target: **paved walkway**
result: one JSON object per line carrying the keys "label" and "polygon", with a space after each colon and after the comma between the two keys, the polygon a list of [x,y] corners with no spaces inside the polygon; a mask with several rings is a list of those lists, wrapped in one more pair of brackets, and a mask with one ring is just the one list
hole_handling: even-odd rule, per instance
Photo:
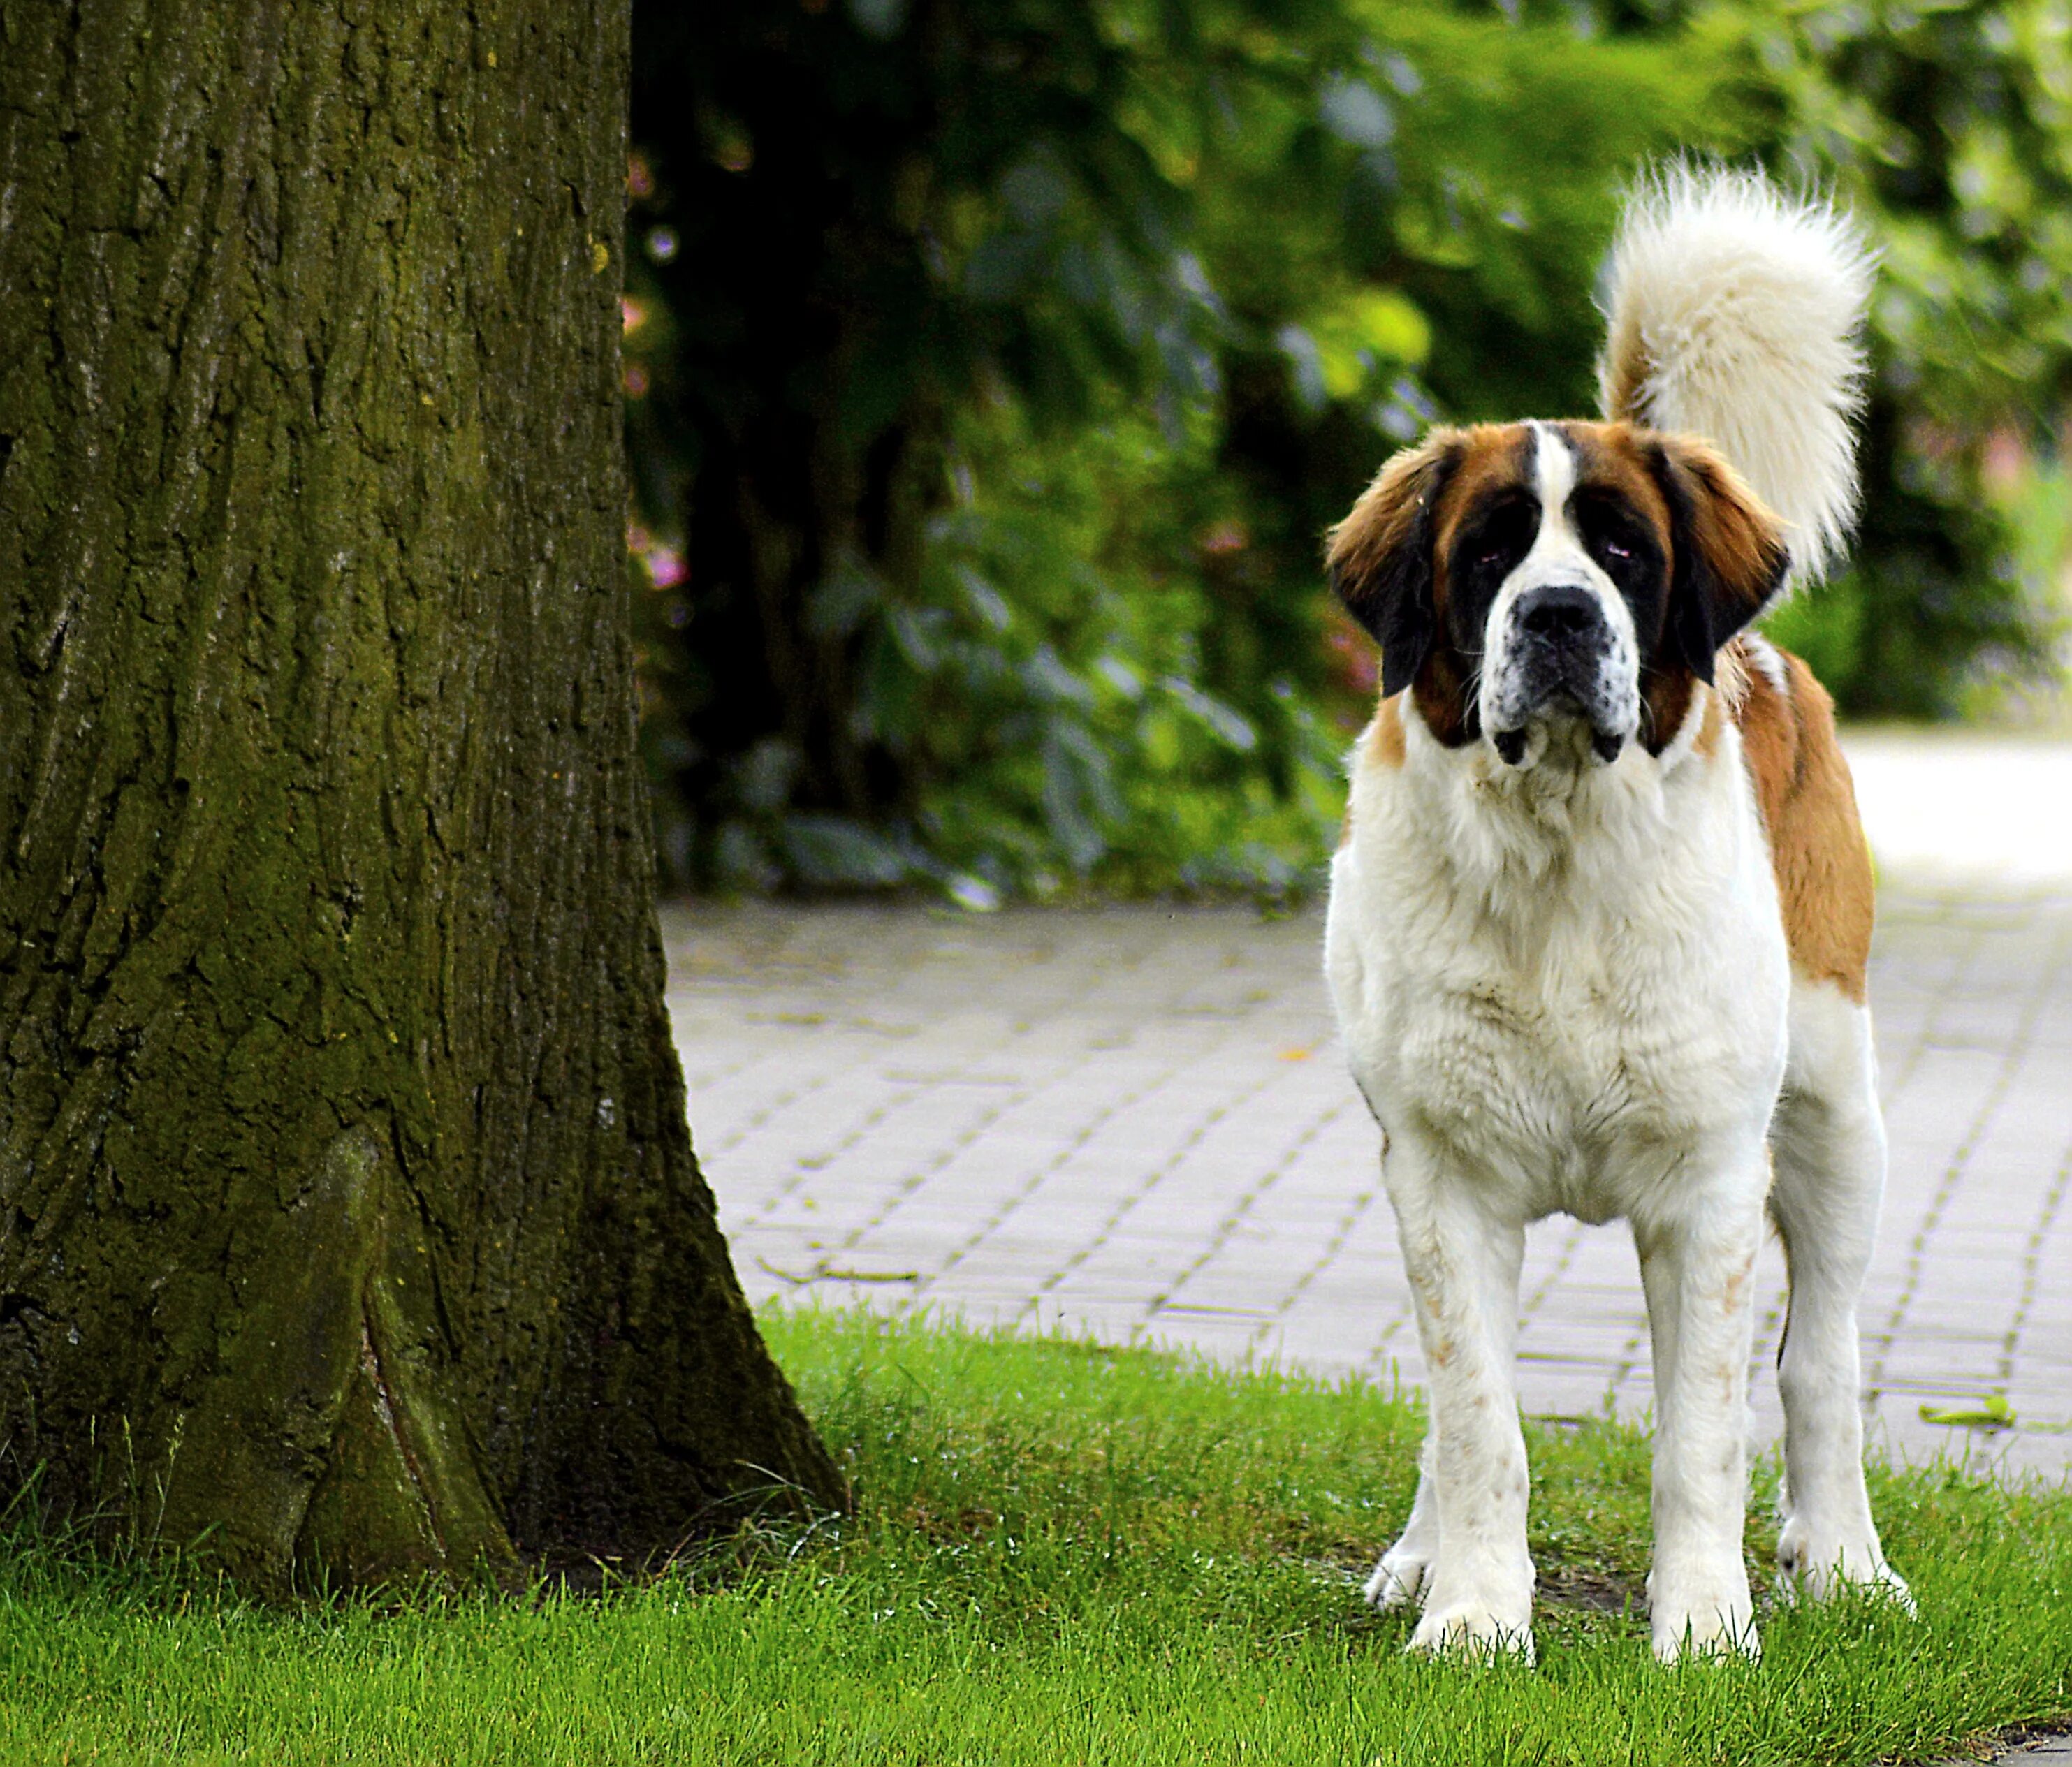
{"label": "paved walkway", "polygon": [[[2053,1764],[2053,1767],[2062,1767],[2062,1764],[2072,1763],[2072,1733],[2054,1736],[2043,1736],[2008,1749],[2004,1753],[1994,1757],[1995,1761],[2016,1764],[2029,1764],[2029,1767],[2037,1767],[2037,1764]],[[1975,1762],[1951,1762],[1947,1767],[1976,1767]]]}
{"label": "paved walkway", "polygon": [[[1122,906],[970,916],[916,907],[747,906],[671,912],[672,1001],[700,1150],[750,1293],[919,1309],[1375,1375],[1422,1376],[1372,1125],[1346,1073],[1319,972],[1321,908],[1276,922],[1237,907]],[[2020,842],[2020,822],[1889,869],[1872,979],[1893,1159],[1884,1227],[1860,1315],[1876,1431],[1910,1458],[1945,1449],[2016,1467],[2072,1467],[2072,875],[2015,866],[1992,846]],[[1521,1398],[1531,1413],[1643,1412],[1651,1403],[1644,1310],[1634,1252],[1623,1229],[1552,1219],[1529,1237],[1519,1342]],[[1875,844],[1889,852],[1887,800],[1915,825],[1937,789],[1975,812],[1992,789],[1976,757],[1937,786],[1902,742],[1857,755]],[[1766,1252],[1753,1391],[1762,1434],[1779,1426],[1772,1364],[1782,1313],[1782,1260]],[[1974,1412],[2003,1395],[2018,1427],[1989,1431],[1924,1422],[1922,1408]],[[2072,750],[2058,757],[2049,816],[2072,820]]]}

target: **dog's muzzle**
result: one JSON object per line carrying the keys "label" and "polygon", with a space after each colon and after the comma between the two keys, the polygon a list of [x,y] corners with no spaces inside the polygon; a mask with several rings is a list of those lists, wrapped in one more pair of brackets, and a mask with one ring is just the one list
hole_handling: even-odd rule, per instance
{"label": "dog's muzzle", "polygon": [[1520,598],[1511,614],[1512,635],[1501,702],[1491,709],[1503,720],[1503,728],[1491,728],[1491,740],[1505,762],[1516,766],[1525,757],[1529,721],[1551,705],[1565,703],[1589,721],[1593,750],[1607,764],[1617,758],[1626,738],[1606,700],[1605,665],[1615,641],[1599,597],[1584,586],[1557,583],[1534,589]]}

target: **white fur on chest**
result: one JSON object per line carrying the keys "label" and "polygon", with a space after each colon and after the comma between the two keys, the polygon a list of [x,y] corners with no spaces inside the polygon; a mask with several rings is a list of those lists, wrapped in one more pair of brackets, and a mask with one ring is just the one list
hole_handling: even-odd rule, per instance
{"label": "white fur on chest", "polygon": [[1762,1135],[1784,1070],[1789,966],[1770,860],[1732,726],[1709,758],[1679,742],[1658,759],[1631,746],[1610,767],[1551,757],[1523,774],[1501,766],[1482,744],[1445,750],[1406,706],[1404,765],[1355,764],[1349,838],[1334,861],[1326,968],[1355,1075],[1386,1131],[1412,1132],[1449,1150],[1517,1221],[1561,1210],[1593,1221],[1675,1210],[1678,1181],[1701,1146]]}

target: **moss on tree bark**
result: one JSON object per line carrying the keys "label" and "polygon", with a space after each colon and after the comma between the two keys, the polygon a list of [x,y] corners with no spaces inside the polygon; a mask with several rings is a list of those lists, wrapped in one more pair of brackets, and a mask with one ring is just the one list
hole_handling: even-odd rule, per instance
{"label": "moss on tree bark", "polygon": [[840,1481],[755,1333],[693,1154],[664,1006],[647,807],[633,743],[618,385],[627,58],[624,0],[239,0],[172,12],[144,0],[0,0],[0,1430],[10,1483],[34,1478],[44,1506],[209,1547],[255,1588],[667,1549],[759,1489],[837,1501]]}

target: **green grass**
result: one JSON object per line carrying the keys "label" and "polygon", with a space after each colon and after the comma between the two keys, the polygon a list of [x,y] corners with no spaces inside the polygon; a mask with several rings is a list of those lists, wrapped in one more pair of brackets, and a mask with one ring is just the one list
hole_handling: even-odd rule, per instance
{"label": "green grass", "polygon": [[[1847,1763],[1933,1758],[1986,1729],[2072,1716],[2072,1490],[1980,1483],[1947,1469],[1878,1473],[1873,1491],[1889,1548],[1920,1596],[1918,1622],[1875,1604],[1764,1610],[1762,1661],[1657,1668],[1637,1609],[1646,1553],[1646,1442],[1612,1423],[1535,1430],[1534,1552],[1541,1571],[1538,1667],[1430,1664],[1403,1654],[1409,1621],[1363,1609],[1355,1584],[1408,1509],[1420,1421],[1412,1406],[1373,1387],[1217,1370],[1155,1355],[802,1313],[766,1320],[771,1340],[861,1494],[854,1518],[812,1528],[753,1528],[666,1577],[606,1594],[268,1612],[243,1605],[195,1575],[142,1563],[99,1568],[32,1538],[0,1548],[0,1762],[530,1763]],[[1772,1544],[1762,1478],[1749,1541],[1759,1574]]]}

